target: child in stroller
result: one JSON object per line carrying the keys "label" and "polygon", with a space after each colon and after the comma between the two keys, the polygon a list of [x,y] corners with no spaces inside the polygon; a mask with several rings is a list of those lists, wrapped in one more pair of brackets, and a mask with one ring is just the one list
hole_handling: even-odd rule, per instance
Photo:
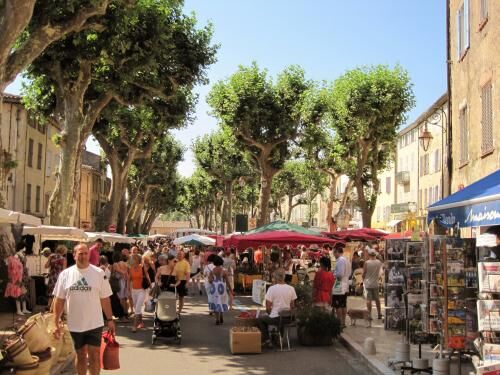
{"label": "child in stroller", "polygon": [[[173,264],[173,257],[169,257],[167,265],[164,266],[163,272],[158,272],[157,279],[160,286],[160,293],[156,300],[152,338],[152,343],[153,345],[158,337],[173,337],[177,344],[181,344],[181,329],[179,315],[178,317],[177,295],[175,287],[175,277],[173,274],[173,268],[169,269],[168,267]],[[167,274],[162,273],[166,271]]]}

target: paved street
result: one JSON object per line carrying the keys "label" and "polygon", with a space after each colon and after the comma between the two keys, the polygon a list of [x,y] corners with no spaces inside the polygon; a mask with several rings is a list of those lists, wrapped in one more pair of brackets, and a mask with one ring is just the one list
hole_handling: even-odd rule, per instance
{"label": "paved street", "polygon": [[[358,358],[353,357],[339,342],[330,347],[304,347],[297,344],[295,333],[292,337],[294,352],[280,352],[268,351],[260,355],[231,355],[229,348],[229,329],[233,324],[233,318],[237,312],[226,314],[224,326],[216,326],[213,318],[208,316],[204,298],[192,297],[188,298],[182,321],[183,337],[182,345],[177,346],[170,341],[160,341],[151,347],[151,331],[152,321],[150,315],[146,322],[147,329],[137,333],[132,333],[127,325],[120,325],[118,329],[118,339],[121,346],[120,353],[121,367],[120,374],[165,373],[173,370],[177,375],[188,374],[250,374],[257,375],[282,373],[287,375],[300,374],[322,375],[332,373],[343,374],[371,374]],[[248,306],[248,297],[237,298],[241,305]],[[112,371],[102,371],[106,374],[117,373]]]}

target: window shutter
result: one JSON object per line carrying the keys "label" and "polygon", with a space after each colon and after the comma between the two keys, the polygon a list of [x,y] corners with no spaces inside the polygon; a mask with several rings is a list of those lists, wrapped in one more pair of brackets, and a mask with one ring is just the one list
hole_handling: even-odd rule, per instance
{"label": "window shutter", "polygon": [[466,50],[469,46],[470,41],[469,28],[470,23],[469,20],[469,0],[464,0],[464,13],[463,17],[464,21],[464,50]]}

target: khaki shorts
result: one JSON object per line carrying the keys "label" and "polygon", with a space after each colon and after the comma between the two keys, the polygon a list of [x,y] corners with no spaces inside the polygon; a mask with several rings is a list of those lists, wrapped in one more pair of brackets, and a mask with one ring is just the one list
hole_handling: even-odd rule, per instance
{"label": "khaki shorts", "polygon": [[369,301],[379,300],[379,289],[377,288],[366,288],[366,299]]}

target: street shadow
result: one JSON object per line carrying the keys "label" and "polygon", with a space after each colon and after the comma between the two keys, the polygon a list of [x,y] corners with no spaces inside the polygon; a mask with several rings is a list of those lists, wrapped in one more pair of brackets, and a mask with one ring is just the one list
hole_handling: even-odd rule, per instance
{"label": "street shadow", "polygon": [[295,329],[290,330],[290,340],[292,351],[283,352],[276,350],[263,350],[262,354],[234,355],[230,353],[229,342],[230,328],[235,326],[235,317],[244,309],[255,309],[259,307],[251,302],[251,296],[236,296],[238,309],[224,314],[224,325],[215,325],[215,318],[208,315],[208,306],[205,299],[201,297],[187,297],[184,311],[181,322],[182,336],[182,342],[179,346],[171,339],[158,339],[155,345],[151,345],[153,314],[144,314],[146,329],[131,333],[131,324],[124,325],[118,324],[118,340],[123,337],[122,351],[135,348],[140,348],[153,351],[155,358],[160,359],[161,353],[178,355],[181,367],[183,361],[187,359],[195,361],[207,371],[202,373],[260,375],[282,373],[287,375],[304,373],[316,375],[323,375],[331,372],[332,363],[337,356],[339,360],[334,364],[336,372],[346,374],[367,374],[367,371],[356,371],[353,367],[353,362],[337,355],[339,351],[346,351],[337,341],[333,346],[325,347],[304,347],[299,345]]}

